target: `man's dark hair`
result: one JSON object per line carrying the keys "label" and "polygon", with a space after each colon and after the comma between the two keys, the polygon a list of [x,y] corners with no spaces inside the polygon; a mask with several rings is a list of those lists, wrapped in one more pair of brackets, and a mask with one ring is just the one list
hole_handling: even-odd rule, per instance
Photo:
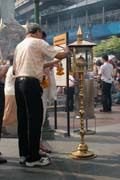
{"label": "man's dark hair", "polygon": [[103,54],[102,56],[102,60],[103,59],[106,61],[108,61],[108,55],[107,54]]}
{"label": "man's dark hair", "polygon": [[40,28],[39,24],[35,23],[30,23],[28,24],[27,25],[26,30],[26,34],[30,34],[28,33],[34,34],[38,31],[41,32],[41,28]]}
{"label": "man's dark hair", "polygon": [[102,64],[101,60],[97,60],[96,63],[97,66],[101,66],[103,63]]}
{"label": "man's dark hair", "polygon": [[47,37],[47,35],[45,31],[42,31],[42,39],[46,39]]}
{"label": "man's dark hair", "polygon": [[10,61],[10,65],[14,64],[13,63],[13,54],[9,54],[7,57],[7,61],[8,59]]}

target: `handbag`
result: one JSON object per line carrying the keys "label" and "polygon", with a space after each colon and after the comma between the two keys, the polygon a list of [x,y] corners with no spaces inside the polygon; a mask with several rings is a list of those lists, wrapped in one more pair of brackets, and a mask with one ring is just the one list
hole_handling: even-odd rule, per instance
{"label": "handbag", "polygon": [[57,93],[56,82],[53,69],[49,71],[48,76],[49,81],[48,94],[48,99],[51,100],[56,100],[57,98]]}

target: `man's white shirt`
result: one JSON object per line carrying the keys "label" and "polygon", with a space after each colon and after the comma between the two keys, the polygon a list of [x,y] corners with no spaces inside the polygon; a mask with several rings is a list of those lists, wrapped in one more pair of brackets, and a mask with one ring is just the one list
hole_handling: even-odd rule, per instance
{"label": "man's white shirt", "polygon": [[102,65],[101,66],[99,72],[99,73],[101,76],[101,80],[107,83],[112,83],[113,81],[112,75],[113,69],[113,65],[108,62],[106,62]]}

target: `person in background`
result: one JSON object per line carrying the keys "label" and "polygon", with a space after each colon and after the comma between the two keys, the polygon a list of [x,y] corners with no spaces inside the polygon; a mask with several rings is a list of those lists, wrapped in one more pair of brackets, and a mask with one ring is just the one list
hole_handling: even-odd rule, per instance
{"label": "person in background", "polygon": [[118,61],[116,67],[116,79],[119,83],[120,85],[120,61]]}
{"label": "person in background", "polygon": [[108,61],[111,65],[112,63],[113,69],[112,78],[113,76],[113,78],[111,90],[112,94],[115,92],[114,79],[115,81],[116,73],[116,69],[117,67],[115,62],[111,59],[109,59]]}
{"label": "person in background", "polygon": [[[0,138],[1,140],[2,126],[3,120],[4,108],[5,102],[4,87],[4,81],[6,73],[7,73],[8,67],[6,64],[2,65],[1,63],[0,68]],[[3,156],[2,158],[2,154],[0,151],[0,164],[8,162],[7,161]]]}
{"label": "person in background", "polygon": [[[40,153],[41,153],[45,154],[43,152],[47,153],[51,153],[51,150],[47,149],[43,143],[42,140],[42,136],[43,126],[45,121],[47,108],[47,101],[49,98],[49,86],[51,85],[49,76],[51,71],[53,70],[53,67],[50,68],[50,67],[46,68],[44,70],[44,77],[48,79],[45,79],[48,81],[48,85],[45,87],[43,87],[43,93],[42,97],[43,105],[43,120],[41,132],[40,147]],[[42,31],[42,39],[46,41],[47,35],[45,31]]]}
{"label": "person in background", "polygon": [[17,115],[16,110],[17,112],[16,108],[15,93],[14,86],[15,80],[15,76],[13,74],[13,65],[12,67],[13,61],[13,55],[9,55],[7,59],[10,61],[10,66],[7,72],[5,80],[5,89],[4,87],[5,95],[5,106],[4,111],[3,122],[2,133],[8,135],[6,134],[10,134],[7,131],[7,127],[8,125],[14,127],[18,126],[17,125]]}
{"label": "person in background", "polygon": [[[18,130],[18,136],[19,152],[20,158],[19,162],[26,165],[28,167],[40,166],[44,166],[50,164],[49,157],[42,157],[39,153],[40,142],[41,132],[41,128],[43,121],[43,106],[42,97],[43,91],[41,85],[42,80],[43,76],[43,69],[49,67],[50,67],[59,62],[64,58],[68,56],[69,51],[68,47],[64,47],[64,52],[59,52],[55,50],[53,46],[50,46],[47,42],[42,39],[42,32],[39,24],[33,23],[27,24],[27,31],[25,39],[17,45],[14,54],[13,71],[16,77],[15,82],[15,95],[17,107]],[[52,58],[52,59],[56,58],[57,59],[50,62],[45,61],[46,56]]]}
{"label": "person in background", "polygon": [[120,104],[120,86],[119,81],[115,80],[114,83],[116,93],[113,94],[112,98],[112,102],[116,104]]}
{"label": "person in background", "polygon": [[[75,81],[73,76],[71,75],[69,75],[69,111],[71,111],[71,113],[74,109],[74,81]],[[66,112],[67,110],[67,96],[66,97],[65,110]],[[67,95],[67,86],[65,89],[65,94]]]}
{"label": "person in background", "polygon": [[102,61],[100,60],[102,59],[98,59],[95,63],[95,74],[98,75],[101,65],[103,65]]}
{"label": "person in background", "polygon": [[102,101],[103,109],[100,109],[100,112],[111,112],[112,110],[112,103],[111,90],[113,78],[112,77],[113,69],[113,65],[111,65],[108,61],[108,55],[104,54],[102,57],[102,59],[104,64],[100,66],[99,74],[101,78],[101,82],[102,94]]}

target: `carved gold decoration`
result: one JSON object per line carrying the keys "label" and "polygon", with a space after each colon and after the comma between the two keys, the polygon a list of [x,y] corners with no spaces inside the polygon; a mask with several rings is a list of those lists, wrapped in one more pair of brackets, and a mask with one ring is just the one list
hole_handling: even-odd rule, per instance
{"label": "carved gold decoration", "polygon": [[[80,144],[78,146],[76,151],[71,153],[71,157],[77,159],[84,159],[93,158],[97,156],[92,152],[88,150],[88,147],[86,143],[85,142],[84,137],[86,133],[84,126],[84,117],[85,113],[84,108],[84,73],[85,73],[87,69],[87,65],[88,65],[86,60],[80,53],[82,52],[78,52],[81,50],[80,47],[83,46],[84,41],[82,39],[82,32],[80,27],[79,27],[77,35],[78,35],[77,41],[71,44],[70,47],[71,48],[73,49],[73,62],[75,63],[74,66],[74,73],[77,73],[78,75],[80,86],[79,94],[80,104],[79,114],[80,116]],[[91,46],[89,42],[88,41],[86,46],[84,43],[84,51],[89,45],[91,49],[93,45],[92,43]]]}

